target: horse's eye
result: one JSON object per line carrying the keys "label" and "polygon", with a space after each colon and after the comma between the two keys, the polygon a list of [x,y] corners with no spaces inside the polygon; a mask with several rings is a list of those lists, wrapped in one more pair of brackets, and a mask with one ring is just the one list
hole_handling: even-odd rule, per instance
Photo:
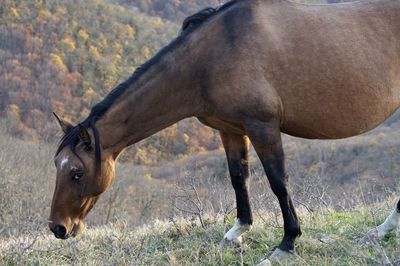
{"label": "horse's eye", "polygon": [[77,170],[73,171],[71,173],[71,178],[74,180],[78,180],[82,178],[84,174],[83,171]]}

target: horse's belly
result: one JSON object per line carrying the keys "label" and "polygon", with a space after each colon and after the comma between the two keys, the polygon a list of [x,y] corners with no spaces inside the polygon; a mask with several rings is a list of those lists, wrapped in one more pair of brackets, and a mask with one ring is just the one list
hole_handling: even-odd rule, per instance
{"label": "horse's belly", "polygon": [[338,99],[327,101],[323,99],[314,103],[309,103],[306,105],[301,105],[301,108],[285,108],[285,115],[282,127],[282,132],[298,137],[314,139],[334,139],[350,137],[364,133],[378,126],[396,111],[399,105],[400,101],[398,93],[380,94],[358,95],[354,97]]}

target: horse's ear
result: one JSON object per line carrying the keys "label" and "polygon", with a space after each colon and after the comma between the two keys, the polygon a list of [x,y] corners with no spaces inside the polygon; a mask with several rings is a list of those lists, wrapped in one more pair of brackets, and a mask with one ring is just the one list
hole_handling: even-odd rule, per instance
{"label": "horse's ear", "polygon": [[73,127],[74,126],[70,123],[61,118],[54,112],[53,113],[53,114],[56,118],[61,128],[66,135]]}
{"label": "horse's ear", "polygon": [[91,139],[89,134],[87,130],[84,126],[80,125],[79,126],[79,134],[78,136],[81,141],[87,146],[90,146],[91,144]]}

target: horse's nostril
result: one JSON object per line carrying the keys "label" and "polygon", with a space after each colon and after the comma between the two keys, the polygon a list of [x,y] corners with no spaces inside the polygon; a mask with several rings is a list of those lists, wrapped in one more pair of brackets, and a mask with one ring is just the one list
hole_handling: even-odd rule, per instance
{"label": "horse's nostril", "polygon": [[67,231],[65,227],[61,225],[56,225],[53,230],[53,227],[51,230],[57,238],[65,238],[67,233]]}

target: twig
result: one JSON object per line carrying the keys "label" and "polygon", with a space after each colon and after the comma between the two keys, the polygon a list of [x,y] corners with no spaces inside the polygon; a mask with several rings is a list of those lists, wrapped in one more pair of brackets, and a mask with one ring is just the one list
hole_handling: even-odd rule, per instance
{"label": "twig", "polygon": [[29,245],[22,248],[21,252],[22,254],[26,252],[36,243],[39,236],[40,235],[36,235],[34,239]]}
{"label": "twig", "polygon": [[304,203],[303,203],[300,201],[296,199],[294,199],[295,202],[305,207],[312,217],[313,215],[313,211],[310,207],[309,209],[309,206]]}

